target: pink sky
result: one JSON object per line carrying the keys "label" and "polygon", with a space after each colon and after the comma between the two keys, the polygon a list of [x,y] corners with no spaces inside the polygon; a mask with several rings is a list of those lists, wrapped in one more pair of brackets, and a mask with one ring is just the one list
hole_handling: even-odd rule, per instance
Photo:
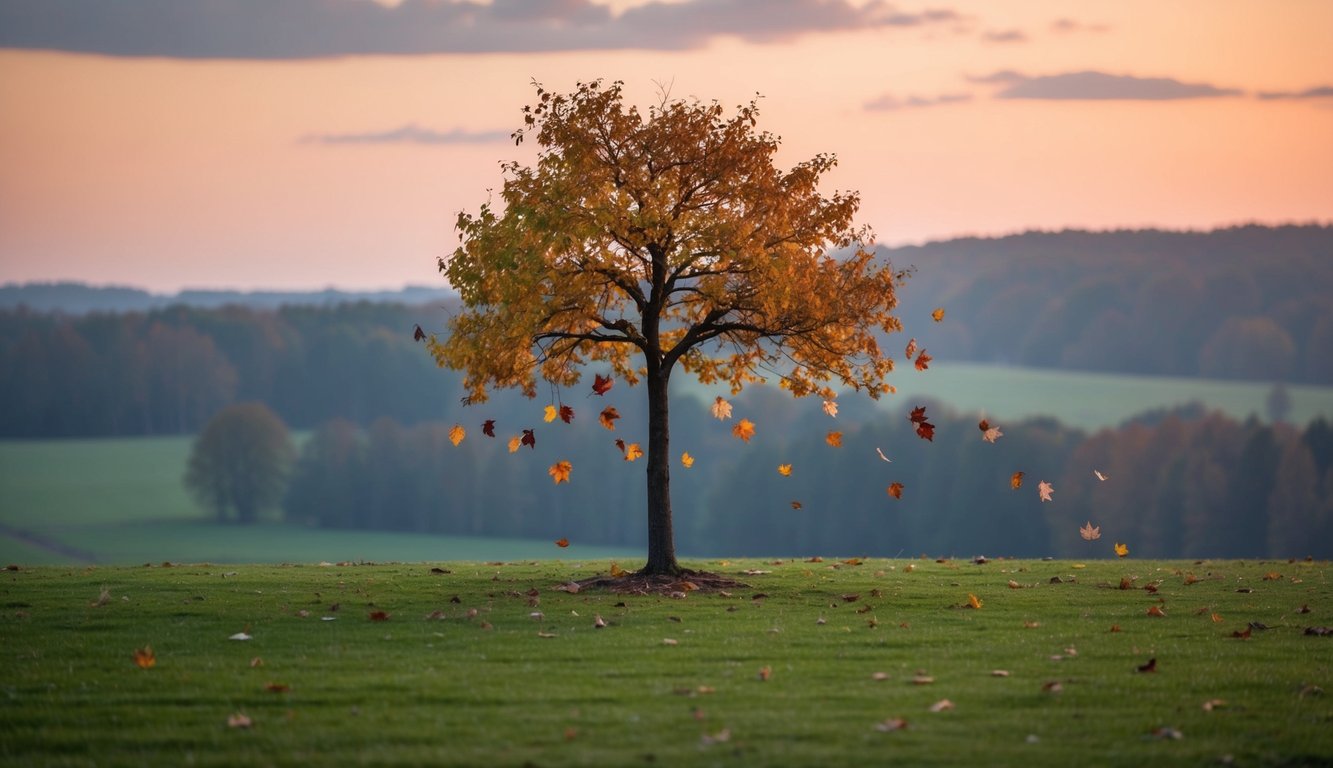
{"label": "pink sky", "polygon": [[459,210],[474,210],[502,185],[499,162],[532,156],[508,140],[537,81],[567,91],[578,79],[622,79],[631,98],[646,105],[666,83],[672,95],[736,104],[762,93],[761,127],[784,137],[784,166],[823,151],[841,160],[826,189],[857,189],[864,199],[860,217],[889,245],[1041,228],[1212,227],[1233,223],[1333,222],[1333,3],[1326,0],[1124,0],[1101,2],[934,0],[928,6],[825,0],[687,0],[665,3],[546,0],[448,1],[292,0],[219,11],[216,3],[74,0],[0,0],[0,283],[68,279],[170,292],[183,288],[360,289],[442,284],[434,262],[458,244],[451,227]]}

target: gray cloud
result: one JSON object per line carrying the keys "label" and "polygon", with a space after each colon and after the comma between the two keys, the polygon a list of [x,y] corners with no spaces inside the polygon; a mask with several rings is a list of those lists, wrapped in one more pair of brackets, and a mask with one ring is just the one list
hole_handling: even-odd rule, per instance
{"label": "gray cloud", "polygon": [[1008,69],[987,76],[970,78],[973,82],[1004,85],[995,97],[1006,99],[1071,100],[1171,100],[1242,95],[1240,90],[1220,87],[1205,83],[1187,83],[1171,78],[1147,78],[1125,75],[1115,75],[1094,71],[1085,71],[1030,77]]}
{"label": "gray cloud", "polygon": [[459,129],[442,132],[420,127],[414,124],[408,124],[394,129],[378,132],[330,134],[309,134],[301,138],[301,143],[331,144],[335,145],[356,144],[390,144],[394,143],[436,145],[491,143],[510,140],[511,133],[506,131],[492,131],[470,132]]}
{"label": "gray cloud", "polygon": [[911,96],[904,98],[899,98],[890,94],[885,94],[864,104],[863,108],[868,111],[892,111],[967,102],[973,98],[971,94],[959,93],[957,94],[943,94],[931,97]]}
{"label": "gray cloud", "polygon": [[1026,42],[1029,38],[1023,31],[1015,29],[1009,30],[985,32],[982,36],[982,40],[986,42],[997,43],[1011,43]]}
{"label": "gray cloud", "polygon": [[1333,86],[1328,85],[1311,88],[1297,92],[1261,92],[1257,94],[1258,98],[1264,100],[1298,100],[1328,98],[1333,97]]}
{"label": "gray cloud", "polygon": [[698,48],[719,37],[730,36],[761,44],[810,34],[887,27],[916,27],[954,23],[962,18],[952,10],[933,9],[915,13],[900,12],[880,0],[861,5],[844,0],[688,0],[676,4],[654,0],[616,14],[607,6],[588,0],[408,0],[392,7],[367,0],[0,0],[0,48],[69,51],[117,56],[146,56],[193,59],[295,59],[366,55],[644,49],[671,50]]}

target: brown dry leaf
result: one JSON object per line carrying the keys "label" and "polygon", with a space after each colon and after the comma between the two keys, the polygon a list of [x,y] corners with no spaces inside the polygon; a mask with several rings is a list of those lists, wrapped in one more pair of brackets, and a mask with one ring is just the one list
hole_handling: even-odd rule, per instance
{"label": "brown dry leaf", "polygon": [[1086,524],[1079,529],[1080,535],[1084,540],[1091,541],[1099,539],[1101,535],[1099,527],[1093,527],[1089,520]]}
{"label": "brown dry leaf", "polygon": [[875,729],[882,732],[894,732],[907,729],[909,727],[906,719],[898,717],[890,718],[876,724]]}
{"label": "brown dry leaf", "polygon": [[235,729],[247,729],[253,727],[253,722],[251,718],[243,713],[235,713],[227,717],[227,727]]}
{"label": "brown dry leaf", "polygon": [[757,675],[759,680],[764,681],[771,680],[772,672],[771,666],[765,665],[759,669]]}
{"label": "brown dry leaf", "polygon": [[1145,614],[1152,617],[1166,617],[1165,613],[1161,607],[1157,605],[1153,605],[1148,608]]}
{"label": "brown dry leaf", "polygon": [[1202,709],[1206,712],[1212,712],[1226,707],[1226,702],[1221,699],[1211,699],[1202,703]]}
{"label": "brown dry leaf", "polygon": [[932,676],[923,674],[917,674],[910,680],[911,684],[919,686],[934,684],[935,680]]}
{"label": "brown dry leaf", "polygon": [[629,572],[622,568],[615,562],[610,563],[610,575],[615,578],[621,578],[629,575]]}
{"label": "brown dry leaf", "polygon": [[946,698],[936,702],[929,707],[929,711],[933,713],[937,713],[952,710],[955,708],[954,702]]}
{"label": "brown dry leaf", "polygon": [[369,613],[368,618],[372,621],[380,622],[389,620],[390,614],[382,610],[376,610]]}
{"label": "brown dry leaf", "polygon": [[887,491],[888,495],[889,495],[896,499],[901,499],[904,487],[903,483],[895,481],[888,486]]}
{"label": "brown dry leaf", "polygon": [[290,691],[290,685],[285,683],[269,682],[265,684],[265,688],[268,692],[277,693],[284,693]]}
{"label": "brown dry leaf", "polygon": [[717,396],[710,409],[713,416],[720,420],[725,420],[731,418],[732,414],[732,408],[731,404],[720,396]]}
{"label": "brown dry leaf", "polygon": [[556,546],[563,548],[567,548],[571,542],[566,538],[562,538],[555,541]]}
{"label": "brown dry leaf", "polygon": [[1157,659],[1153,657],[1143,664],[1136,667],[1137,671],[1144,673],[1152,673],[1157,671]]}
{"label": "brown dry leaf", "polygon": [[1010,479],[1011,488],[1016,489],[1021,488],[1025,474],[1023,471],[1018,471],[1013,473]]}
{"label": "brown dry leaf", "polygon": [[621,417],[616,408],[612,406],[608,406],[602,410],[599,416],[599,423],[608,430],[615,431],[615,421]]}
{"label": "brown dry leaf", "polygon": [[673,638],[664,638],[662,641],[662,645],[667,646],[678,646],[678,641]]}
{"label": "brown dry leaf", "polygon": [[842,433],[838,431],[829,431],[826,436],[825,440],[828,445],[832,447],[842,447]]}

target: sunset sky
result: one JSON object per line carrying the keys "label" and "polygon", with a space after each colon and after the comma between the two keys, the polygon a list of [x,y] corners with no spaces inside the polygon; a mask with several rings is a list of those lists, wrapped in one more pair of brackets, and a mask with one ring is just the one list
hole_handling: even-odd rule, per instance
{"label": "sunset sky", "polygon": [[184,288],[363,289],[442,284],[434,262],[458,244],[452,226],[459,210],[474,210],[503,184],[499,162],[534,156],[509,139],[537,82],[562,92],[587,79],[623,80],[630,99],[647,106],[666,88],[671,96],[737,104],[762,94],[760,126],[783,137],[783,167],[824,151],[840,158],[826,190],[859,189],[864,200],[859,218],[889,244],[1040,229],[1148,227],[1203,228],[1240,223],[1333,222],[1333,3],[1328,0],[929,0],[928,4],[809,0],[598,1],[594,0],[233,0],[0,0],[0,283],[69,279],[171,292]]}

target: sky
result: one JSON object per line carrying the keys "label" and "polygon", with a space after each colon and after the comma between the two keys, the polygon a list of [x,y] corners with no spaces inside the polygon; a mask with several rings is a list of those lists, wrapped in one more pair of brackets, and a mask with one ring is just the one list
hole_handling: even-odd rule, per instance
{"label": "sky", "polygon": [[628,99],[645,107],[666,95],[734,106],[760,95],[760,127],[783,137],[778,162],[785,168],[821,152],[839,157],[824,191],[859,190],[863,203],[858,217],[887,245],[1045,229],[1208,228],[1246,223],[1333,222],[1333,2],[1326,0],[928,0],[924,3],[826,0],[0,0],[0,283],[69,280],[170,292],[186,289],[391,289],[409,285],[444,285],[435,262],[459,245],[453,225],[460,211],[474,211],[502,187],[501,162],[534,160],[533,146],[510,141],[537,82],[557,92],[596,78],[624,81]]}

